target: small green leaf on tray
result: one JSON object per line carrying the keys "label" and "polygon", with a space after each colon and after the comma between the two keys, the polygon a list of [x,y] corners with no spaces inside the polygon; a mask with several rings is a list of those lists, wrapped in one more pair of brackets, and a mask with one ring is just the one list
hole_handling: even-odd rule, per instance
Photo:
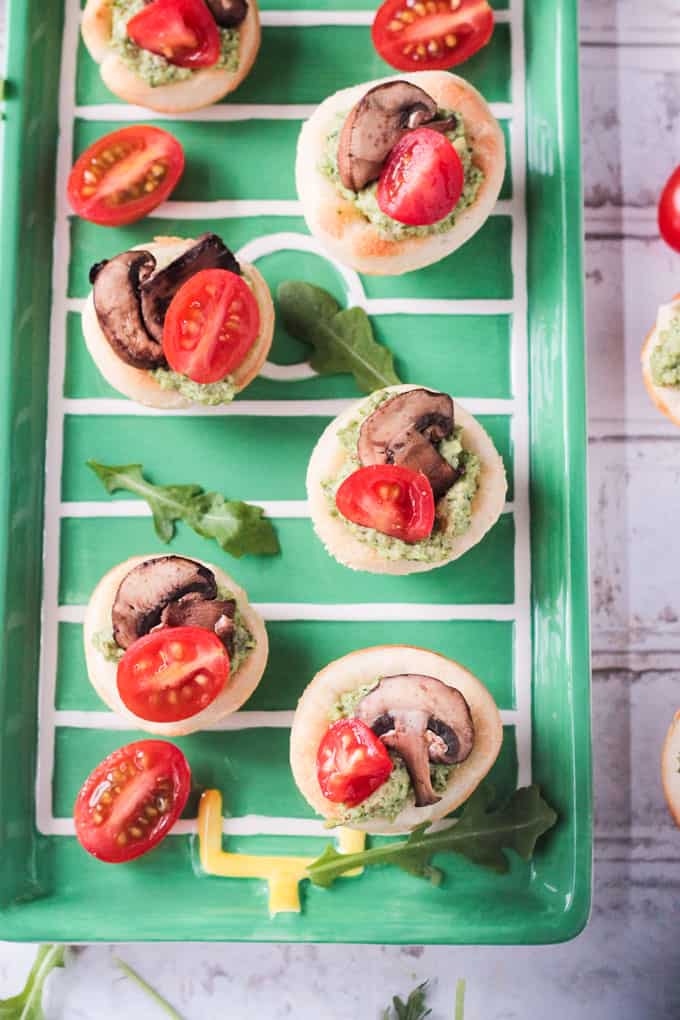
{"label": "small green leaf on tray", "polygon": [[114,962],[125,975],[142,989],[167,1015],[175,1020],[183,1020],[180,1014],[150,985],[132,968],[120,958],[114,956]]}
{"label": "small green leaf on tray", "polygon": [[392,1008],[388,1007],[383,1013],[382,1020],[422,1020],[431,1015],[431,1009],[427,1008],[427,982],[424,982],[411,992],[405,1004],[400,997],[395,996],[392,1001]]}
{"label": "small green leaf on tray", "polygon": [[408,839],[379,846],[358,853],[340,854],[331,844],[308,868],[309,879],[318,886],[328,887],[342,874],[351,869],[378,864],[394,864],[411,874],[439,884],[443,874],[429,863],[435,854],[450,852],[462,855],[477,864],[499,873],[508,872],[509,864],[505,851],[512,849],[525,860],[531,859],[538,839],[556,823],[557,815],[542,797],[538,785],[517,789],[504,805],[490,810],[490,792],[482,787],[468,800],[459,819],[444,829],[430,832],[427,824],[414,829]]}
{"label": "small green leaf on tray", "polygon": [[61,945],[43,945],[39,949],[33,966],[27,978],[23,991],[13,997],[0,1001],[0,1020],[45,1020],[42,1005],[43,990],[46,979],[55,968],[64,966],[64,957],[65,947]]}
{"label": "small green leaf on tray", "polygon": [[363,309],[356,307],[343,310],[331,294],[320,288],[302,281],[284,281],[279,285],[277,295],[278,307],[285,326],[290,334],[314,348],[309,360],[312,368],[321,375],[352,373],[360,389],[366,393],[401,382],[395,371],[393,356],[390,350],[376,341],[369,318]]}
{"label": "small green leaf on tray", "polygon": [[146,500],[152,512],[156,533],[162,542],[167,543],[174,537],[176,521],[183,521],[202,537],[214,539],[224,551],[236,557],[246,554],[269,555],[278,553],[280,548],[273,526],[259,506],[236,500],[228,500],[217,492],[204,492],[199,485],[154,485],[145,478],[142,464],[107,466],[90,459],[87,464],[96,474],[110,494],[118,490],[126,490]]}

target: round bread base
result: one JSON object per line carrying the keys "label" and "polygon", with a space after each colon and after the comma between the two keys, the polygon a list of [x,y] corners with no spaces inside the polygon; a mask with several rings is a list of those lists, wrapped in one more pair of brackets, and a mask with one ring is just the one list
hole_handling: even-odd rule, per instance
{"label": "round bread base", "polygon": [[[312,451],[307,474],[307,489],[311,518],[317,534],[330,554],[342,564],[352,569],[374,573],[401,575],[428,571],[445,565],[458,558],[479,542],[496,521],[504,509],[507,485],[503,462],[491,439],[480,424],[457,403],[454,408],[454,422],[463,427],[462,441],[465,449],[480,456],[481,466],[478,490],[473,500],[470,528],[453,541],[450,553],[446,558],[436,562],[401,560],[394,561],[383,558],[375,548],[355,537],[346,525],[341,515],[332,515],[322,483],[338,476],[347,458],[347,452],[338,438],[338,432],[354,418],[364,401],[360,401],[329,424]],[[397,393],[420,388],[409,384],[386,388],[386,392]]]}
{"label": "round bread base", "polygon": [[[380,275],[402,274],[437,262],[455,250],[480,229],[495,205],[502,186],[505,170],[505,144],[502,130],[481,94],[462,78],[445,71],[423,71],[373,81],[340,91],[324,100],[302,128],[298,143],[296,163],[296,181],[298,194],[308,227],[334,258],[362,273]],[[440,108],[452,109],[463,115],[468,142],[473,147],[473,161],[485,174],[474,203],[459,214],[453,227],[446,232],[394,240],[381,233],[354,205],[340,194],[335,185],[317,169],[325,149],[326,138],[337,122],[338,115],[348,112],[371,87],[393,80],[407,81],[422,88],[435,100]]]}
{"label": "round bread base", "polygon": [[495,701],[481,681],[459,664],[437,653],[412,646],[384,645],[353,652],[329,664],[316,675],[304,692],[298,704],[291,733],[291,766],[296,783],[308,803],[325,818],[340,823],[341,806],[326,799],[320,789],[317,777],[316,755],[321,741],[331,723],[330,714],[343,693],[374,681],[379,677],[403,674],[417,674],[434,677],[459,690],[468,703],[475,730],[474,748],[466,760],[453,768],[447,789],[438,803],[424,807],[407,806],[394,821],[378,817],[350,826],[369,833],[389,835],[406,832],[421,824],[443,818],[469,797],[490,770],[499,754],[503,738],[503,725]]}
{"label": "round bread base", "polygon": [[240,26],[239,68],[235,71],[207,69],[198,70],[188,80],[152,87],[133,71],[110,46],[112,28],[110,7],[112,0],[88,0],[83,16],[81,28],[84,42],[93,59],[99,64],[102,79],[109,90],[126,102],[162,113],[181,114],[209,106],[237,88],[251,70],[259,49],[261,37],[259,11],[256,0],[249,0],[247,16]]}
{"label": "round bread base", "polygon": [[680,827],[680,710],[675,715],[666,737],[662,753],[661,770],[663,787],[668,806],[676,824]]}
{"label": "round bread base", "polygon": [[197,560],[214,573],[218,585],[232,592],[245,622],[256,642],[256,646],[237,671],[231,675],[225,688],[212,703],[191,718],[169,723],[150,722],[139,717],[128,710],[120,698],[117,686],[117,663],[107,660],[93,643],[94,634],[112,631],[112,609],[120,583],[133,568],[142,562],[160,558],[156,555],[134,557],[116,566],[101,579],[91,597],[86,610],[83,637],[88,676],[93,687],[109,708],[129,722],[131,727],[161,736],[169,737],[180,736],[215,726],[222,718],[233,713],[249,698],[261,680],[268,659],[268,636],[263,621],[249,603],[246,592],[226,573],[211,563]]}
{"label": "round bread base", "polygon": [[[89,294],[82,313],[82,327],[86,346],[99,370],[109,384],[130,399],[144,405],[163,410],[181,409],[204,406],[187,398],[176,391],[163,389],[148,370],[135,368],[123,362],[113,350],[101,328],[96,314],[92,292]],[[260,334],[244,361],[238,367],[233,374],[238,393],[246,388],[258,375],[267,359],[273,339],[275,314],[271,294],[264,279],[255,267],[241,262],[241,267],[249,280],[260,311]],[[158,237],[150,244],[135,246],[152,252],[157,261],[157,269],[162,269],[194,244],[195,240]]]}
{"label": "round bread base", "polygon": [[680,388],[660,386],[654,382],[651,369],[651,355],[658,342],[659,333],[668,326],[672,317],[680,313],[680,295],[676,295],[671,303],[660,307],[655,327],[647,336],[642,349],[641,358],[643,380],[650,397],[657,408],[675,424],[680,426]]}

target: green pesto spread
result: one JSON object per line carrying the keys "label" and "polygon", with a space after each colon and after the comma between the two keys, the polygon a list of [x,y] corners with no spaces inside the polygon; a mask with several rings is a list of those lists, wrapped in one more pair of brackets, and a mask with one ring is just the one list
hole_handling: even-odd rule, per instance
{"label": "green pesto spread", "polygon": [[[232,652],[230,658],[230,669],[231,675],[237,671],[256,646],[256,641],[248,627],[237,603],[234,616],[234,630],[232,640]],[[124,650],[115,641],[111,630],[103,630],[92,634],[92,646],[109,662],[117,664],[124,655]],[[218,588],[217,598],[224,601],[233,600],[235,595],[226,588]]]}
{"label": "green pesto spread", "polygon": [[[390,753],[394,768],[387,780],[365,800],[354,808],[343,808],[339,824],[355,824],[376,817],[385,817],[392,823],[406,807],[413,806],[415,801],[411,780],[403,760],[396,754]],[[373,683],[369,683],[342,693],[328,715],[332,721],[353,716],[360,701],[376,687],[381,678],[379,676]],[[443,764],[430,764],[430,772],[432,785],[435,792],[440,795],[444,793],[454,766]]]}
{"label": "green pesto spread", "polygon": [[462,116],[458,112],[439,109],[436,119],[444,119],[452,115],[456,116],[456,128],[445,135],[452,142],[461,160],[464,171],[464,187],[458,203],[447,216],[431,225],[411,226],[400,223],[382,212],[377,201],[377,181],[371,183],[358,192],[345,188],[340,179],[337,163],[339,138],[347,113],[339,114],[336,122],[327,137],[325,147],[319,165],[320,172],[331,180],[341,195],[355,204],[361,213],[385,235],[396,240],[412,237],[421,237],[450,231],[462,211],[474,203],[484,178],[484,172],[473,163],[473,149],[468,145]]}
{"label": "green pesto spread", "polygon": [[[196,71],[189,68],[180,67],[170,63],[163,57],[137,46],[127,35],[127,22],[146,6],[146,0],[113,0],[111,5],[112,25],[111,46],[128,67],[152,87],[185,81],[193,77]],[[238,70],[240,40],[238,28],[222,28],[218,26],[221,42],[221,55],[213,69],[233,71]]]}
{"label": "green pesto spread", "polygon": [[237,390],[233,376],[229,375],[225,379],[212,383],[199,383],[180,373],[164,368],[150,370],[152,376],[163,390],[172,390],[194,402],[209,406],[216,406],[230,403],[235,397]]}
{"label": "green pesto spread", "polygon": [[658,341],[651,353],[650,362],[653,380],[657,385],[671,387],[680,388],[680,313],[672,318],[667,329],[663,330],[659,333]]}
{"label": "green pesto spread", "polygon": [[[381,557],[387,560],[404,560],[435,563],[446,559],[450,553],[455,539],[467,531],[472,520],[472,503],[478,490],[481,462],[478,456],[465,449],[462,443],[462,427],[455,427],[452,436],[438,444],[438,451],[455,469],[463,472],[437,504],[434,527],[430,536],[416,543],[408,543],[343,518],[344,525],[359,540],[374,547]],[[322,483],[332,516],[341,517],[335,503],[335,495],[342,481],[360,467],[357,449],[360,428],[365,419],[394,394],[383,390],[376,393],[363,402],[356,415],[338,434],[338,438],[347,451],[348,457],[339,476]]]}

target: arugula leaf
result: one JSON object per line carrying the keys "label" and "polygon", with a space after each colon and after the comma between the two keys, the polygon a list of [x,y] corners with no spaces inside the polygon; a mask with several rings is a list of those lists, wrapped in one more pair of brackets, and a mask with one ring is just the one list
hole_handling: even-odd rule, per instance
{"label": "arugula leaf", "polygon": [[384,1011],[382,1020],[422,1020],[431,1015],[431,1009],[427,1008],[427,982],[424,982],[411,992],[406,1003],[397,996],[392,999],[392,1009],[388,1008]]}
{"label": "arugula leaf", "polygon": [[309,360],[313,369],[322,375],[352,372],[360,389],[366,393],[401,382],[394,369],[393,355],[389,349],[376,341],[369,318],[363,309],[356,307],[342,310],[336,300],[325,290],[302,281],[284,281],[278,286],[277,301],[284,324],[289,333],[314,348]]}
{"label": "arugula leaf", "polygon": [[524,860],[531,860],[538,838],[555,824],[557,815],[541,796],[539,786],[533,785],[515,791],[506,804],[490,811],[491,793],[479,788],[468,801],[460,818],[448,827],[432,831],[427,824],[416,828],[406,840],[375,847],[358,853],[342,854],[329,844],[319,858],[306,870],[312,883],[327,888],[342,874],[357,867],[391,863],[416,876],[426,878],[438,885],[442,873],[429,863],[435,854],[449,851],[460,854],[479,865],[502,874],[510,870],[505,851],[513,848]]}
{"label": "arugula leaf", "polygon": [[55,967],[64,967],[64,955],[65,947],[61,945],[44,945],[39,948],[35,961],[26,981],[23,991],[17,995],[4,1000],[0,1000],[0,1020],[44,1020],[44,1013],[42,1007],[42,998],[44,985],[48,976]]}
{"label": "arugula leaf", "polygon": [[118,957],[113,957],[114,962],[125,975],[136,984],[173,1020],[184,1020],[181,1016],[170,1004],[165,998],[150,985],[130,966]]}
{"label": "arugula leaf", "polygon": [[109,493],[119,490],[126,490],[146,500],[152,512],[156,534],[162,542],[169,543],[175,533],[175,522],[182,520],[201,536],[215,540],[224,551],[236,557],[246,554],[269,555],[279,553],[280,547],[273,527],[260,507],[237,500],[228,500],[217,492],[204,492],[199,485],[178,485],[156,486],[144,477],[142,464],[107,466],[88,459],[87,464],[97,475]]}

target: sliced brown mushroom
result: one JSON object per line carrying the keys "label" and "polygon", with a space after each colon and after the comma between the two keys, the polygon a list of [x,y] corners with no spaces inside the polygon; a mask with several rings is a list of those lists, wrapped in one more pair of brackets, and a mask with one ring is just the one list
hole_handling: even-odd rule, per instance
{"label": "sliced brown mushroom", "polygon": [[206,0],[207,5],[218,25],[225,28],[240,25],[245,19],[248,12],[248,7],[247,0]]}
{"label": "sliced brown mushroom", "polygon": [[150,252],[143,250],[131,250],[92,267],[90,278],[93,284],[93,300],[98,321],[108,342],[119,358],[135,368],[146,369],[157,367],[165,362],[161,342],[148,334],[142,315],[140,300],[140,285],[151,276],[156,266],[156,260]]}
{"label": "sliced brown mushroom", "polygon": [[436,500],[444,495],[460,475],[440,454],[435,445],[452,434],[454,423],[453,401],[450,396],[418,388],[397,394],[380,405],[361,425],[358,443],[358,454],[362,467],[377,464],[397,464],[425,474],[429,478]]}
{"label": "sliced brown mushroom", "polygon": [[468,757],[474,745],[474,728],[468,705],[461,692],[433,677],[411,674],[383,677],[378,685],[357,704],[356,715],[372,729],[383,743],[402,758],[410,776],[414,789],[416,807],[437,803],[440,799],[433,790],[429,763],[459,764]]}
{"label": "sliced brown mushroom", "polygon": [[230,654],[233,650],[234,622],[236,603],[234,599],[226,600],[206,598],[201,592],[193,592],[168,603],[161,612],[160,621],[155,630],[167,627],[192,626],[214,631],[223,643]]}
{"label": "sliced brown mushroom", "polygon": [[456,117],[435,121],[438,105],[424,90],[405,81],[393,81],[371,88],[352,109],[345,120],[340,135],[337,160],[339,174],[343,185],[350,190],[358,191],[379,177],[386,158],[393,147],[407,132],[423,125],[442,131],[452,130],[456,124]]}
{"label": "sliced brown mushroom", "polygon": [[233,254],[215,233],[205,233],[199,237],[193,245],[164,268],[142,282],[140,293],[142,315],[145,326],[150,335],[160,344],[162,340],[164,319],[169,305],[176,292],[192,276],[198,272],[207,269],[224,269],[241,275],[241,270],[239,264]]}
{"label": "sliced brown mushroom", "polygon": [[200,593],[204,599],[215,600],[217,593],[216,581],[212,571],[191,559],[171,555],[145,561],[135,567],[128,573],[119,586],[112,609],[113,637],[120,648],[127,648],[135,641],[159,624],[164,609],[168,604],[194,592]]}

